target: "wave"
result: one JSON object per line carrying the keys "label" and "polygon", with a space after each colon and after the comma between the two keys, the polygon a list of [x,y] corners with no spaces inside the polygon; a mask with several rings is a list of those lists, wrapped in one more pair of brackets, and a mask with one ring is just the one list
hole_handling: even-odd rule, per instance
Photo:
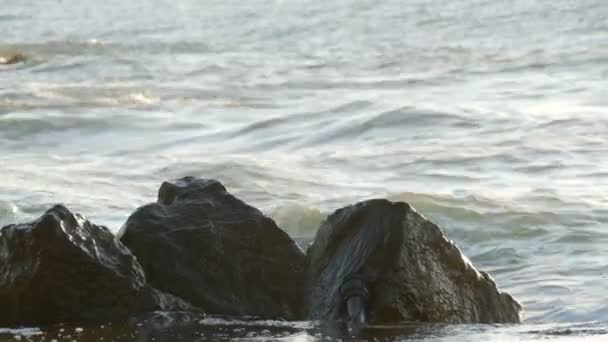
{"label": "wave", "polygon": [[6,201],[0,200],[0,227],[10,224],[15,223],[19,215],[19,209],[14,203]]}
{"label": "wave", "polygon": [[26,56],[20,53],[16,52],[0,52],[0,65],[8,65],[20,63],[24,62],[28,59],[27,58]]}
{"label": "wave", "polygon": [[52,110],[70,113],[80,108],[120,108],[135,109],[150,108],[159,104],[160,98],[141,87],[128,85],[110,84],[103,86],[92,85],[87,82],[81,85],[73,84],[63,85],[30,83],[19,90],[0,90],[0,120],[3,114],[28,111]]}
{"label": "wave", "polygon": [[[45,135],[60,132],[65,132],[70,130],[83,132],[96,132],[114,127],[113,122],[106,117],[97,116],[94,112],[81,116],[54,112],[41,113],[15,114],[12,113],[0,115],[0,137],[7,138],[7,143],[11,144],[20,142],[27,142],[29,147],[35,146],[38,140],[32,138],[36,136]],[[44,137],[40,137],[42,141],[44,145]]]}
{"label": "wave", "polygon": [[328,214],[323,213],[319,210],[320,209],[296,205],[280,206],[272,211],[268,215],[276,221],[277,225],[285,230],[293,237],[309,238],[314,236],[321,223]]}
{"label": "wave", "polygon": [[[473,246],[492,241],[526,241],[532,239],[547,239],[555,243],[593,243],[595,239],[608,239],[608,235],[594,230],[590,228],[586,230],[579,226],[584,215],[562,214],[555,212],[540,211],[536,212],[509,206],[499,202],[477,196],[458,197],[445,195],[406,192],[386,195],[392,201],[401,201],[411,204],[415,209],[445,230],[448,236],[467,245]],[[275,207],[268,212],[280,226],[294,236],[303,237],[313,237],[321,223],[331,211],[326,207],[322,209],[302,205],[291,204]],[[502,259],[511,256],[518,257],[514,250],[508,247],[496,249],[493,246],[491,250],[475,249],[473,259],[480,260]],[[568,226],[569,222],[577,230],[555,229],[560,225]]]}
{"label": "wave", "polygon": [[[248,150],[276,148],[283,148],[297,149],[331,145],[350,144],[357,142],[368,144],[378,140],[378,136],[387,136],[402,140],[406,134],[410,138],[424,135],[428,127],[436,128],[438,127],[466,129],[475,129],[479,125],[476,120],[459,114],[410,106],[401,106],[395,109],[378,110],[378,104],[367,101],[351,101],[320,110],[265,118],[243,125],[227,135],[226,138],[247,141]],[[401,136],[396,135],[400,131]]]}
{"label": "wave", "polygon": [[115,85],[117,86],[94,86],[88,85],[84,86],[50,86],[34,85],[31,90],[34,97],[39,99],[62,103],[67,107],[128,107],[132,106],[136,107],[153,105],[158,103],[159,99],[138,89],[137,87]]}
{"label": "wave", "polygon": [[60,40],[35,43],[22,43],[0,44],[0,51],[8,51],[41,58],[60,55],[65,56],[104,55],[114,54],[118,53],[123,54],[135,53],[140,54],[158,54],[162,53],[171,54],[185,54],[208,53],[212,51],[208,45],[204,43],[196,41],[177,41],[169,42],[151,41],[131,43],[106,41],[94,38],[86,40]]}

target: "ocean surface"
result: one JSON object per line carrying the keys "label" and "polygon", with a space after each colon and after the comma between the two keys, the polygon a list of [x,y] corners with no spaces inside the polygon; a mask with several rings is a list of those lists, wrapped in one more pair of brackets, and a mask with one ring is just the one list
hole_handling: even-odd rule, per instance
{"label": "ocean surface", "polygon": [[[310,239],[325,216],[341,206],[377,196],[407,201],[443,228],[477,267],[490,272],[503,290],[512,293],[525,307],[521,326],[471,326],[412,328],[408,326],[370,329],[398,340],[449,341],[608,340],[608,32],[608,1],[602,0],[406,0],[253,0],[249,1],[147,0],[0,0],[0,226],[32,219],[59,202],[116,232],[134,208],[154,200],[161,181],[189,175],[219,179],[236,195],[267,213],[294,237]],[[196,323],[209,337],[306,341],[328,337],[312,322],[211,322],[205,319]],[[44,338],[45,332],[33,327],[15,330],[0,329],[0,339]]]}

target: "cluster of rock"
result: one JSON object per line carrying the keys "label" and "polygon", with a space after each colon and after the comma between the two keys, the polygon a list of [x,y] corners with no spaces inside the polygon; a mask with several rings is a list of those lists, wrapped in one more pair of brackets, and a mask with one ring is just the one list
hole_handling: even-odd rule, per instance
{"label": "cluster of rock", "polygon": [[446,239],[440,229],[405,203],[395,203],[385,200],[370,200],[337,210],[324,221],[306,254],[272,219],[234,196],[218,181],[186,177],[160,186],[157,201],[140,207],[129,217],[117,236],[60,205],[54,206],[35,221],[3,227],[0,234],[0,326],[43,325],[58,323],[91,323],[121,320],[157,310],[200,312],[207,314],[236,317],[251,316],[265,319],[346,321],[354,325],[409,321],[460,323],[519,323],[520,305],[508,294],[500,292],[489,275],[476,270],[453,243]]}

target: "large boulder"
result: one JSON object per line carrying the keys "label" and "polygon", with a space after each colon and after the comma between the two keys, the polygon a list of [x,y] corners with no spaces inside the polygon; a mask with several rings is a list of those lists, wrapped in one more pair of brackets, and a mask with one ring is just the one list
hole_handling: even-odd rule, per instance
{"label": "large boulder", "polygon": [[406,203],[394,203],[387,200],[370,200],[337,210],[323,222],[307,255],[307,273],[309,310],[308,319],[345,320],[353,327],[359,327],[365,323],[380,323],[408,321],[455,323],[519,323],[520,305],[508,294],[500,292],[492,278],[487,273],[478,271],[453,243],[446,239],[440,228],[422,216]]}
{"label": "large boulder", "polygon": [[142,265],[152,286],[185,299],[212,315],[251,316],[278,319],[294,319],[300,317],[305,256],[295,242],[268,217],[229,193],[219,181],[186,177],[172,182],[164,182],[159,189],[157,202],[140,207],[130,216],[121,230],[120,239],[133,253]]}
{"label": "large boulder", "polygon": [[32,222],[5,226],[0,231],[0,326],[13,325],[42,325],[62,322],[87,323],[120,320],[149,310],[188,307],[187,303],[162,293],[147,286],[143,270],[135,258],[125,246],[116,240],[114,236],[107,228],[93,224],[81,216],[73,213],[63,206],[56,205],[43,214],[40,218]]}

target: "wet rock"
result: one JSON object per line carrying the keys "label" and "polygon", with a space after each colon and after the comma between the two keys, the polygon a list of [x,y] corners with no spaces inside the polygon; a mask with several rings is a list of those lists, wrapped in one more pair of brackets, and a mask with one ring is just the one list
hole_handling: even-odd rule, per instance
{"label": "wet rock", "polygon": [[149,283],[154,287],[185,299],[209,314],[291,319],[298,318],[301,300],[305,256],[292,239],[269,218],[229,193],[219,181],[186,177],[175,181],[163,183],[159,189],[157,202],[140,207],[129,217],[122,230],[120,239],[136,256],[146,272]]}
{"label": "wet rock", "polygon": [[370,200],[337,210],[323,222],[307,255],[307,279],[309,286],[309,319],[347,320],[351,327],[358,327],[366,323],[381,323],[407,321],[458,323],[512,323],[519,322],[520,305],[508,294],[500,292],[492,278],[487,273],[477,271],[455,245],[444,236],[440,228],[422,216],[406,203],[395,203],[385,200]]}
{"label": "wet rock", "polygon": [[144,272],[135,258],[125,246],[117,240],[107,228],[95,225],[79,215],[71,213],[65,206],[57,205],[50,209],[37,220],[27,223],[6,226],[0,230],[0,326],[13,325],[41,325],[62,322],[98,322],[118,320],[146,311],[187,307],[188,303],[147,287]]}
{"label": "wet rock", "polygon": [[12,54],[0,55],[0,65],[8,65],[20,63],[24,62],[27,60],[26,56],[20,53],[10,53]]}

